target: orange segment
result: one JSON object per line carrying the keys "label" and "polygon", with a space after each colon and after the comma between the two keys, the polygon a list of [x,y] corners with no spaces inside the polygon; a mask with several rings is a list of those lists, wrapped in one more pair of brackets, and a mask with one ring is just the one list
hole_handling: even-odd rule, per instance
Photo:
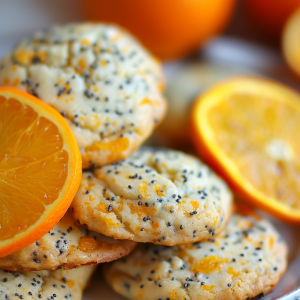
{"label": "orange segment", "polygon": [[12,88],[0,87],[0,205],[0,258],[20,249],[37,240],[55,226],[67,210],[78,188],[81,177],[81,158],[77,144],[69,126],[60,114],[45,103],[22,91]]}
{"label": "orange segment", "polygon": [[192,111],[193,133],[193,139],[201,155],[225,177],[234,189],[244,197],[261,208],[287,221],[300,223],[300,140],[297,138],[300,126],[300,95],[287,87],[275,82],[257,78],[240,77],[231,79],[214,86],[198,98]]}
{"label": "orange segment", "polygon": [[284,28],[282,38],[282,48],[284,57],[290,68],[299,76],[300,76],[300,9],[296,10],[288,20]]}

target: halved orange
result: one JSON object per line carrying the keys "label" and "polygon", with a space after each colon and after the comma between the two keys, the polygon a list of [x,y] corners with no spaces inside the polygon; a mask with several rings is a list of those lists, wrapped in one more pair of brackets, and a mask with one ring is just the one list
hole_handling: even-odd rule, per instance
{"label": "halved orange", "polygon": [[283,30],[282,41],[282,48],[284,57],[290,68],[300,77],[300,8],[294,12],[288,20]]}
{"label": "halved orange", "polygon": [[18,89],[6,87],[0,87],[0,257],[8,255],[24,247],[37,240],[55,226],[68,209],[77,190],[81,179],[81,159],[80,152],[72,132],[64,118],[54,109],[36,98]]}
{"label": "halved orange", "polygon": [[215,168],[228,182],[235,191],[244,198],[264,210],[286,221],[300,223],[300,140],[299,136],[300,126],[300,95],[291,89],[274,81],[249,77],[238,77],[226,80],[212,87],[201,95],[195,102],[192,112],[192,124],[193,140],[199,152],[207,162]]}

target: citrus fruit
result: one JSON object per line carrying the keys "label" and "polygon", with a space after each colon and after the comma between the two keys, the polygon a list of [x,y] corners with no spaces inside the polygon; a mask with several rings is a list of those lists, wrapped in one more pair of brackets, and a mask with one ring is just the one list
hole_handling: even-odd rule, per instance
{"label": "citrus fruit", "polygon": [[290,16],[300,5],[299,0],[263,0],[246,0],[246,8],[250,15],[253,20],[254,24],[262,31],[266,34],[266,37],[274,39],[279,39],[286,21]]}
{"label": "citrus fruit", "polygon": [[69,126],[60,114],[48,105],[27,93],[14,88],[6,87],[0,87],[0,257],[5,256],[22,248],[39,239],[58,223],[69,207],[78,188],[81,178],[81,156],[75,139]]}
{"label": "citrus fruit", "polygon": [[186,55],[196,50],[199,45],[209,38],[218,33],[225,27],[231,16],[235,6],[236,0],[158,0],[144,1],[136,0],[118,1],[96,0],[81,0],[82,6],[88,20],[97,21],[113,22],[125,27],[138,37],[156,56],[162,59],[175,59]]}
{"label": "citrus fruit", "polygon": [[245,199],[268,212],[286,221],[300,223],[300,143],[298,137],[300,125],[300,95],[291,89],[276,82],[253,77],[236,77],[220,83],[210,88],[196,100],[192,112],[192,125],[193,133],[192,137],[199,152],[229,183],[235,191]]}
{"label": "citrus fruit", "polygon": [[299,38],[300,34],[300,7],[288,20],[284,28],[282,38],[282,48],[284,57],[289,66],[296,74],[300,76],[300,42]]}

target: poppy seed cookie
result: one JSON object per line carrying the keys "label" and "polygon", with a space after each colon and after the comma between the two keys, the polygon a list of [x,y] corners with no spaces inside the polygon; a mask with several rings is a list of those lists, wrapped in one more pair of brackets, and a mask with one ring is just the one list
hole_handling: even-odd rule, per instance
{"label": "poppy seed cookie", "polygon": [[23,41],[0,61],[0,86],[13,86],[31,93],[56,109],[66,118],[75,136],[82,155],[83,169],[93,165],[101,166],[125,158],[143,143],[162,119],[166,110],[166,103],[161,93],[164,80],[159,63],[129,34],[116,26],[92,23],[75,23],[55,27],[35,33],[32,38]]}
{"label": "poppy seed cookie", "polygon": [[84,172],[79,189],[70,207],[74,217],[78,224],[92,230],[117,239],[126,239],[138,242],[150,242],[169,246],[193,242],[210,238],[221,231],[229,220],[231,213],[232,195],[224,182],[211,171],[208,167],[192,156],[176,151],[165,149],[144,148],[131,155],[128,159],[96,169],[91,172]]}
{"label": "poppy seed cookie", "polygon": [[86,266],[81,268],[73,270],[67,270],[28,272],[21,271],[13,272],[0,270],[0,299],[18,299],[29,300],[52,299],[64,299],[81,300],[83,291],[87,285],[96,267],[97,266]]}
{"label": "poppy seed cookie", "polygon": [[104,275],[106,280],[116,292],[130,299],[157,300],[162,299],[177,300],[181,299],[192,300],[200,300],[247,299],[270,292],[276,285],[285,271],[287,264],[287,247],[279,234],[268,221],[238,215],[234,215],[226,228],[220,235],[206,241],[179,246],[169,247],[154,245],[146,245],[140,246],[127,257],[109,265],[105,270]]}
{"label": "poppy seed cookie", "polygon": [[19,270],[28,271],[66,269],[65,270],[81,267],[85,265],[90,265],[107,262],[120,258],[130,253],[137,244],[131,241],[118,241],[88,230],[75,226],[71,215],[68,211],[60,222],[51,230],[39,240],[16,252],[8,256],[0,258],[0,268],[3,269],[13,271]]}

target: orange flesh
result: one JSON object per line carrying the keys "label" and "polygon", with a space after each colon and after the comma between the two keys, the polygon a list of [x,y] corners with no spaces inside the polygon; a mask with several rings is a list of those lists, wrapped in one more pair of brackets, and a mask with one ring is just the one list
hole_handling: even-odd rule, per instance
{"label": "orange flesh", "polygon": [[236,166],[246,179],[260,191],[295,209],[300,209],[300,155],[300,142],[297,138],[300,125],[300,113],[291,106],[284,102],[276,101],[276,99],[249,93],[242,94],[237,93],[229,95],[210,110],[208,117],[208,121],[214,132],[214,137],[218,145],[227,156],[234,160]]}
{"label": "orange flesh", "polygon": [[[63,148],[63,141],[56,125],[44,117],[40,117],[31,107],[23,105],[21,102],[15,99],[7,99],[0,95],[0,197],[1,201],[0,214],[0,241],[12,238],[17,234],[22,233],[34,223],[38,221],[47,207],[57,199],[65,184],[68,173],[68,163],[69,157],[67,152]],[[43,184],[47,181],[47,185]]]}

